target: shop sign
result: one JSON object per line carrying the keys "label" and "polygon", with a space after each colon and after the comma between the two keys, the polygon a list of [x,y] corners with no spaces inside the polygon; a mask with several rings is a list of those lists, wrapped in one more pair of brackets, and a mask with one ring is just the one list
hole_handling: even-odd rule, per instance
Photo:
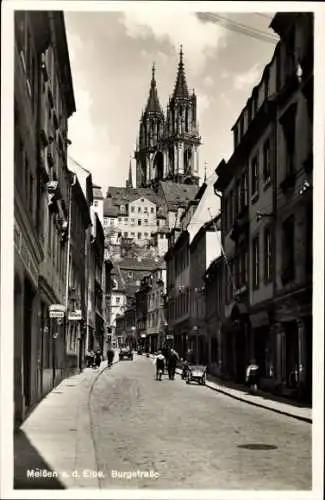
{"label": "shop sign", "polygon": [[49,306],[49,317],[52,318],[64,318],[65,312],[65,306],[64,306],[60,304],[53,304]]}
{"label": "shop sign", "polygon": [[68,317],[69,321],[80,321],[82,318],[82,314],[81,310],[75,310],[77,311],[73,311],[69,312],[69,316]]}

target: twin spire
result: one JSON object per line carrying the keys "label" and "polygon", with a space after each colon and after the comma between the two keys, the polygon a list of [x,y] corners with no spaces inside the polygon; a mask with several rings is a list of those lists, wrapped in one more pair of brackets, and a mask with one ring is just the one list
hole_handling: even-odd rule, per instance
{"label": "twin spire", "polygon": [[[183,48],[181,44],[180,48],[178,70],[176,80],[176,82],[173,93],[173,98],[189,98],[189,94],[186,80],[183,59]],[[159,114],[163,114],[162,108],[161,108],[158,96],[157,87],[155,77],[155,63],[153,63],[152,70],[152,76],[150,90],[145,112],[144,114],[151,113]]]}

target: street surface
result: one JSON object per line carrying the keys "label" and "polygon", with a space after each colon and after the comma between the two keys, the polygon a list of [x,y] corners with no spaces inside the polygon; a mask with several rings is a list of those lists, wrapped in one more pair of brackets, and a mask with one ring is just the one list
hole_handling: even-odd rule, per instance
{"label": "street surface", "polygon": [[[123,361],[104,371],[95,382],[90,399],[91,426],[97,467],[104,477],[99,479],[99,488],[159,488],[172,489],[177,488],[258,490],[263,489],[298,490],[311,489],[311,425],[301,421],[241,402],[202,386],[188,385],[178,376],[171,382],[166,375],[161,382],[155,380],[152,359],[136,355],[134,361]],[[156,478],[142,477],[129,479],[121,477],[123,472],[138,473],[158,473]],[[271,449],[245,449],[244,445],[268,445]]]}

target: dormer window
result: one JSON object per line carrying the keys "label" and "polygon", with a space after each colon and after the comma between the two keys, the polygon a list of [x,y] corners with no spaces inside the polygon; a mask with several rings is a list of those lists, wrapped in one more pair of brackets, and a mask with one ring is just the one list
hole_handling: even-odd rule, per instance
{"label": "dormer window", "polygon": [[120,205],[120,210],[121,212],[125,212],[125,206],[124,205]]}

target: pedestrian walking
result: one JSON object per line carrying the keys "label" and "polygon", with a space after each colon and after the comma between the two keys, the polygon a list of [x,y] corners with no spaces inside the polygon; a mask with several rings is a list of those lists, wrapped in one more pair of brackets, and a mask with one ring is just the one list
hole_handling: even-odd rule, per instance
{"label": "pedestrian walking", "polygon": [[155,364],[156,368],[156,380],[162,380],[162,374],[164,373],[165,365],[165,358],[161,351],[159,350],[157,355],[155,358],[153,363]]}
{"label": "pedestrian walking", "polygon": [[97,350],[95,356],[95,358],[94,363],[96,368],[98,368],[100,366],[102,358],[101,351],[99,350]]}
{"label": "pedestrian walking", "polygon": [[246,370],[246,382],[248,385],[250,389],[251,393],[256,393],[258,385],[258,374],[259,368],[257,364],[255,359],[252,359]]}
{"label": "pedestrian walking", "polygon": [[171,349],[170,352],[167,362],[168,370],[168,375],[170,380],[174,380],[175,376],[177,362],[179,361],[179,357],[177,353],[174,349]]}
{"label": "pedestrian walking", "polygon": [[111,367],[113,363],[114,357],[114,351],[110,347],[107,351],[107,359],[108,367]]}

